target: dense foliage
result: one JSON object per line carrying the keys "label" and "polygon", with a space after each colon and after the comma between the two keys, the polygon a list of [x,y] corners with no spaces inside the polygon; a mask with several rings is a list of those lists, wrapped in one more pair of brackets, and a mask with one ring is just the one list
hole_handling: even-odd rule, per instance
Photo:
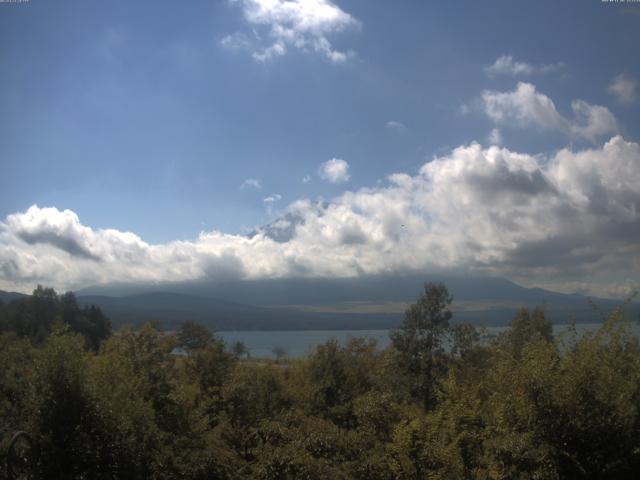
{"label": "dense foliage", "polygon": [[26,337],[35,345],[39,345],[45,342],[54,329],[65,329],[83,336],[88,347],[96,351],[101,342],[111,335],[111,323],[98,307],[92,305],[80,308],[73,292],[68,292],[62,295],[57,295],[53,289],[39,286],[34,290],[32,295],[24,299],[13,301],[4,306],[0,301],[0,333],[7,332],[12,332],[21,337]]}
{"label": "dense foliage", "polygon": [[138,329],[124,328],[109,336],[108,322],[99,311],[78,308],[71,293],[59,297],[51,290],[39,288],[32,297],[0,307],[0,459],[4,465],[7,443],[13,431],[26,430],[37,440],[39,478],[60,479],[216,479],[220,478],[293,479],[467,479],[634,478],[640,468],[640,346],[620,311],[613,312],[598,331],[580,336],[573,330],[556,339],[542,309],[520,311],[508,332],[489,340],[469,325],[450,324],[450,296],[442,284],[428,284],[400,328],[392,333],[392,346],[381,352],[374,343],[355,338],[345,345],[329,340],[303,359],[251,359],[242,345],[228,346],[197,324],[188,321],[176,335],[164,333],[149,324]]}

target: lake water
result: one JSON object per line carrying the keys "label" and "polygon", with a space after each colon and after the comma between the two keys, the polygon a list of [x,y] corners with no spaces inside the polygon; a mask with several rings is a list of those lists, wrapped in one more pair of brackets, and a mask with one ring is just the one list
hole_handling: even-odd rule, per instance
{"label": "lake water", "polygon": [[272,351],[273,347],[283,347],[286,351],[288,357],[300,357],[306,355],[316,346],[334,338],[343,343],[354,337],[375,338],[380,348],[384,348],[389,345],[390,341],[388,336],[389,330],[365,330],[317,331],[236,331],[216,332],[229,344],[238,341],[243,341],[252,357],[274,357]]}
{"label": "lake water", "polygon": [[[272,351],[275,346],[284,348],[288,357],[300,357],[306,355],[317,346],[333,338],[344,344],[351,338],[360,337],[367,339],[375,339],[378,343],[379,348],[383,349],[390,344],[389,334],[390,330],[371,330],[287,331],[236,331],[216,332],[229,344],[240,340],[248,347],[251,357],[274,358]],[[577,324],[576,328],[579,333],[596,330],[602,324]],[[486,332],[490,335],[497,335],[509,327],[486,327]],[[554,332],[556,336],[567,329],[568,325],[554,325]],[[637,323],[631,326],[636,335],[640,334],[640,328]]]}

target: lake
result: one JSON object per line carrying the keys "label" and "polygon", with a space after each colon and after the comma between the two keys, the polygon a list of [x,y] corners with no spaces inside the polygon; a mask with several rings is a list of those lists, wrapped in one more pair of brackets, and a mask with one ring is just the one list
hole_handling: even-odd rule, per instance
{"label": "lake", "polygon": [[[285,348],[287,357],[301,357],[307,354],[318,345],[324,343],[333,337],[343,344],[347,342],[350,338],[359,337],[376,340],[380,349],[385,349],[390,343],[388,328],[382,330],[321,330],[299,331],[230,331],[216,332],[229,344],[238,341],[243,341],[252,357],[273,358],[272,348],[277,347]],[[579,333],[596,330],[602,324],[577,324],[576,328]],[[486,328],[488,335],[496,335],[508,328],[504,326]],[[554,334],[558,335],[567,329],[568,325],[554,325]],[[637,323],[633,323],[632,328],[636,335],[640,334],[640,328]]]}

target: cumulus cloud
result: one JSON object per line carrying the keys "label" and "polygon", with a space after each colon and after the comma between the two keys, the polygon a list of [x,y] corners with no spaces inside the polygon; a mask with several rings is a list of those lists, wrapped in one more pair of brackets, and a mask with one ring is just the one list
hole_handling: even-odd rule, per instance
{"label": "cumulus cloud", "polygon": [[133,233],[87,227],[73,211],[33,206],[25,212],[10,215],[0,225],[0,288],[28,290],[39,282],[62,289],[113,281],[176,281],[209,278],[254,278],[314,276],[338,276],[460,269],[518,277],[549,283],[588,278],[596,282],[600,271],[638,282],[640,274],[640,211],[640,145],[616,136],[600,147],[575,151],[567,148],[547,157],[527,155],[496,146],[464,145],[423,165],[418,174],[395,173],[383,185],[346,192],[326,203],[303,199],[290,204],[281,219],[249,236],[204,232],[194,240],[150,245]]}
{"label": "cumulus cloud", "polygon": [[618,131],[618,125],[615,116],[605,107],[596,105],[592,105],[582,100],[574,100],[571,105],[575,119],[571,126],[571,132],[577,136],[584,138],[592,142],[604,135]]}
{"label": "cumulus cloud", "polygon": [[350,179],[349,170],[349,164],[345,160],[333,158],[321,164],[318,173],[321,178],[332,183],[342,183],[347,181]]}
{"label": "cumulus cloud", "polygon": [[262,185],[259,179],[248,178],[250,179],[245,179],[240,186],[241,191],[242,190],[247,189],[261,189]]}
{"label": "cumulus cloud", "polygon": [[637,84],[636,80],[624,74],[620,74],[614,78],[608,88],[608,92],[613,95],[617,99],[620,104],[629,105],[635,102],[637,98]]}
{"label": "cumulus cloud", "polygon": [[611,134],[618,131],[618,126],[614,115],[605,107],[591,104],[582,100],[573,100],[571,107],[574,115],[573,119],[568,119],[559,113],[553,101],[546,95],[537,91],[534,85],[524,82],[519,82],[515,90],[506,92],[486,90],[482,93],[483,108],[487,116],[497,124],[522,128],[529,127],[535,127],[540,129],[558,131],[594,142],[604,135]]}
{"label": "cumulus cloud", "polygon": [[524,62],[516,61],[512,55],[505,55],[498,57],[492,65],[485,67],[485,71],[487,75],[492,76],[504,75],[511,76],[528,76],[536,74],[544,74],[560,70],[564,67],[564,63],[560,62],[552,64],[540,65],[534,65]]}
{"label": "cumulus cloud", "polygon": [[[245,19],[255,30],[252,38],[238,31],[221,39],[221,44],[227,48],[251,51],[254,59],[263,62],[286,54],[290,48],[306,51],[312,51],[321,54],[334,63],[343,63],[354,54],[349,51],[345,52],[335,49],[329,40],[330,36],[346,29],[360,26],[358,21],[329,0],[231,0],[231,4],[238,4],[241,8]],[[256,29],[264,28],[265,39]]]}
{"label": "cumulus cloud", "polygon": [[514,123],[520,127],[537,126],[542,128],[557,129],[564,128],[566,121],[558,112],[553,101],[547,96],[537,91],[535,86],[529,83],[519,82],[514,91],[504,92],[485,90],[482,95],[486,114],[496,123],[505,124]]}

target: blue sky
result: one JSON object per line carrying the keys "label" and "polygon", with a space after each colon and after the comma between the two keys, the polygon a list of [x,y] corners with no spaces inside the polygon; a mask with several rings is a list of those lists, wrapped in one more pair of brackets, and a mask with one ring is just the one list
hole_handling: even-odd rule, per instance
{"label": "blue sky", "polygon": [[[11,240],[9,216],[24,214],[33,205],[55,208],[44,216],[69,210],[79,218],[78,225],[97,231],[132,232],[149,245],[169,245],[179,240],[197,243],[201,231],[243,234],[282,217],[295,201],[344,198],[344,193],[385,187],[394,172],[416,177],[425,163],[478,141],[485,148],[493,144],[537,159],[543,170],[561,148],[575,152],[600,149],[615,134],[636,146],[640,135],[640,112],[637,94],[640,5],[586,0],[571,2],[524,1],[456,2],[311,1],[257,0],[168,2],[144,1],[48,1],[33,0],[21,4],[0,4],[0,219],[5,219],[5,276],[15,273],[20,261],[6,253],[33,249],[47,241]],[[502,243],[497,258],[488,247],[473,262],[500,274],[510,254]],[[535,271],[541,282],[581,284],[588,272],[580,267],[570,279],[549,271]],[[639,267],[626,270],[611,266],[603,280],[614,278],[625,284],[637,281]],[[54,281],[66,286],[121,277],[90,278],[70,274]],[[45,272],[22,273],[6,285],[50,279]],[[637,263],[637,238],[626,236],[622,248]],[[397,267],[389,264],[370,269],[364,259],[354,271],[390,271]],[[637,219],[624,217],[625,229],[635,231]],[[619,200],[634,212],[636,198]],[[640,169],[634,157],[628,161],[633,175]],[[264,275],[284,275],[283,270],[266,268]],[[333,171],[321,171],[334,158]],[[455,268],[465,264],[457,255]],[[513,276],[513,265],[503,271]]]}

